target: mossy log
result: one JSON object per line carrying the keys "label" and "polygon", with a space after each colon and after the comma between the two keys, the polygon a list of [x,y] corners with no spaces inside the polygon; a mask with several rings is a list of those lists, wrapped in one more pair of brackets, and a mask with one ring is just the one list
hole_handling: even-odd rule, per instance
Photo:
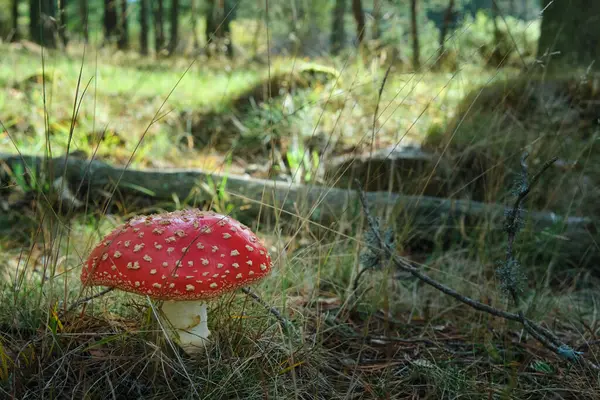
{"label": "mossy log", "polygon": [[[78,188],[88,188],[93,193],[118,191],[120,195],[128,194],[149,197],[155,201],[192,198],[194,204],[214,200],[214,190],[206,190],[210,185],[225,182],[224,192],[228,195],[228,203],[235,206],[235,217],[252,227],[260,216],[264,229],[270,227],[275,220],[281,226],[308,227],[320,232],[350,230],[355,229],[363,219],[357,191],[310,185],[299,185],[278,181],[256,179],[246,176],[227,175],[194,169],[153,170],[135,170],[70,156],[45,160],[41,157],[0,154],[0,187],[5,186],[12,178],[13,171],[25,171],[26,175],[36,171],[37,179],[56,179],[64,176],[75,196],[84,199]],[[414,241],[432,241],[465,236],[465,232],[477,232],[474,236],[482,237],[479,232],[502,233],[505,205],[421,196],[410,196],[385,192],[366,192],[373,214],[389,222],[399,232],[406,231],[406,226],[410,227],[407,239]],[[596,222],[584,217],[562,217],[546,212],[531,211],[526,213],[524,233],[533,233],[532,243],[566,266],[573,267],[593,266],[599,271],[598,264],[600,252]]]}

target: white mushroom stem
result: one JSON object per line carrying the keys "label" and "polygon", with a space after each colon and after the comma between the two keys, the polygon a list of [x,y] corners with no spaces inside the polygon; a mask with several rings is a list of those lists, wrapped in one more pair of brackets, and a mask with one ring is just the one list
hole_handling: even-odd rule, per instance
{"label": "white mushroom stem", "polygon": [[207,303],[204,301],[164,301],[162,308],[163,313],[176,331],[179,336],[179,343],[186,352],[191,353],[201,350],[206,343],[210,334],[207,322]]}

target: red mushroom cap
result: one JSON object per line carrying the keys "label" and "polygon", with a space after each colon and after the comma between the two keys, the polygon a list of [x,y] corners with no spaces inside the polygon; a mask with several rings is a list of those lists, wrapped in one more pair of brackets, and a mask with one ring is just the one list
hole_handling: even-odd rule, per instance
{"label": "red mushroom cap", "polygon": [[160,300],[188,300],[209,299],[244,286],[265,277],[271,271],[271,258],[263,243],[245,226],[232,218],[212,212],[205,212],[197,210],[186,210],[160,214],[137,217],[109,233],[92,251],[80,274],[83,285],[97,285],[110,286],[126,291],[150,296]]}

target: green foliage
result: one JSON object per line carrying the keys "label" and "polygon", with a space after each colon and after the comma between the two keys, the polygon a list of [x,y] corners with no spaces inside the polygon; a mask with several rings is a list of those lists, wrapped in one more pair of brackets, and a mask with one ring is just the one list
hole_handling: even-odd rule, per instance
{"label": "green foliage", "polygon": [[467,16],[463,22],[448,39],[450,48],[458,54],[462,62],[474,62],[487,63],[494,52],[498,52],[507,65],[522,66],[523,62],[530,63],[534,61],[537,51],[537,40],[539,36],[541,20],[525,21],[511,16],[499,17],[496,20],[499,36],[496,37],[493,18],[487,13],[479,11],[475,17]]}

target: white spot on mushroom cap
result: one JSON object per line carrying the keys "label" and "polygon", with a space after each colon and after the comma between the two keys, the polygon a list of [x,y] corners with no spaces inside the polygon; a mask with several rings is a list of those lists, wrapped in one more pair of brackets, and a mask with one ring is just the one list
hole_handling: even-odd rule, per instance
{"label": "white spot on mushroom cap", "polygon": [[140,269],[140,265],[138,261],[134,261],[136,262],[128,262],[128,264],[126,266],[127,269],[137,270]]}

